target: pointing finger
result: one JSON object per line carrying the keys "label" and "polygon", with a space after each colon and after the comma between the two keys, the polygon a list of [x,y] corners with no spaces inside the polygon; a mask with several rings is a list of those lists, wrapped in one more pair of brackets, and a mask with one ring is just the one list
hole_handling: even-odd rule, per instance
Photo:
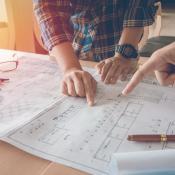
{"label": "pointing finger", "polygon": [[126,95],[130,93],[138,84],[144,77],[146,75],[155,69],[155,65],[156,67],[154,60],[150,60],[147,62],[142,66],[140,66],[142,67],[138,69],[131,79],[122,92],[123,95]]}

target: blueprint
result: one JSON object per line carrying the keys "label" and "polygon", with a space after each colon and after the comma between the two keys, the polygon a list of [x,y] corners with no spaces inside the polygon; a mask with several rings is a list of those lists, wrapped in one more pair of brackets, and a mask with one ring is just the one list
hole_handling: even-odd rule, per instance
{"label": "blueprint", "polygon": [[[112,154],[118,152],[128,152],[150,150],[175,149],[175,143],[139,143],[127,141],[128,134],[155,134],[159,133],[164,134],[175,134],[175,97],[174,88],[166,87],[161,87],[151,81],[147,80],[140,84],[129,96],[125,97],[120,94],[127,82],[119,82],[115,85],[105,85],[99,81],[98,84],[95,106],[91,107],[87,105],[86,100],[82,98],[66,97],[56,99],[53,104],[44,108],[44,110],[36,115],[29,121],[25,124],[7,134],[3,139],[4,140],[30,153],[46,159],[54,161],[71,167],[76,168],[91,174],[100,175],[105,175],[109,174],[108,167]],[[98,76],[94,77],[98,80]]]}
{"label": "blueprint", "polygon": [[[9,82],[0,85],[0,137],[2,136],[10,130],[19,126],[24,123],[29,121],[39,113],[46,107],[57,101],[61,96],[59,90],[59,86],[60,76],[57,65],[55,62],[49,60],[49,57],[47,56],[44,58],[35,58],[28,56],[29,57],[23,56],[19,56],[18,62],[19,62],[18,68],[15,70],[10,72],[0,73],[0,77],[9,78]],[[7,58],[8,61],[11,58],[9,54],[4,56],[0,54],[0,58]]]}

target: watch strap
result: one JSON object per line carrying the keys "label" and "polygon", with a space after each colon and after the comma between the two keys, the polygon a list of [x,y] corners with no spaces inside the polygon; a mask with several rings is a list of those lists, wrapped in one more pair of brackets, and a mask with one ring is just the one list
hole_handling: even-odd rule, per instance
{"label": "watch strap", "polygon": [[136,59],[138,56],[138,52],[136,48],[135,50],[135,47],[133,45],[129,44],[123,44],[121,45],[116,45],[116,47],[115,51],[123,56],[124,58],[129,59]]}

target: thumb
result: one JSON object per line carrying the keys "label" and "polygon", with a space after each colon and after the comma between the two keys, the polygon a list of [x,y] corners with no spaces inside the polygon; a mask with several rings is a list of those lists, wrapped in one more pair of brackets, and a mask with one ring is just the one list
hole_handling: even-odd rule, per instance
{"label": "thumb", "polygon": [[168,76],[168,73],[162,73],[160,78],[160,75],[159,74],[161,73],[156,71],[155,73],[158,81],[160,84],[164,86],[173,85],[175,81],[175,73],[173,74],[169,74]]}

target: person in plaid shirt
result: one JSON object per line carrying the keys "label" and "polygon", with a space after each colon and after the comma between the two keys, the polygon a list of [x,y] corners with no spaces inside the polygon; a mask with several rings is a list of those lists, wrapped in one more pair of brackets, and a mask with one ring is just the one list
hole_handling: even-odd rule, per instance
{"label": "person in plaid shirt", "polygon": [[42,39],[44,44],[47,49],[56,59],[63,73],[62,88],[62,92],[67,95],[73,96],[86,97],[89,105],[94,105],[94,98],[96,91],[96,81],[89,73],[83,70],[79,62],[79,59],[95,61],[99,62],[96,67],[101,77],[102,81],[107,84],[114,84],[119,79],[123,80],[126,78],[127,74],[134,70],[137,64],[137,53],[138,44],[143,34],[143,27],[151,25],[154,21],[154,16],[156,12],[156,8],[154,5],[154,0],[33,0],[34,11],[40,26]]}

